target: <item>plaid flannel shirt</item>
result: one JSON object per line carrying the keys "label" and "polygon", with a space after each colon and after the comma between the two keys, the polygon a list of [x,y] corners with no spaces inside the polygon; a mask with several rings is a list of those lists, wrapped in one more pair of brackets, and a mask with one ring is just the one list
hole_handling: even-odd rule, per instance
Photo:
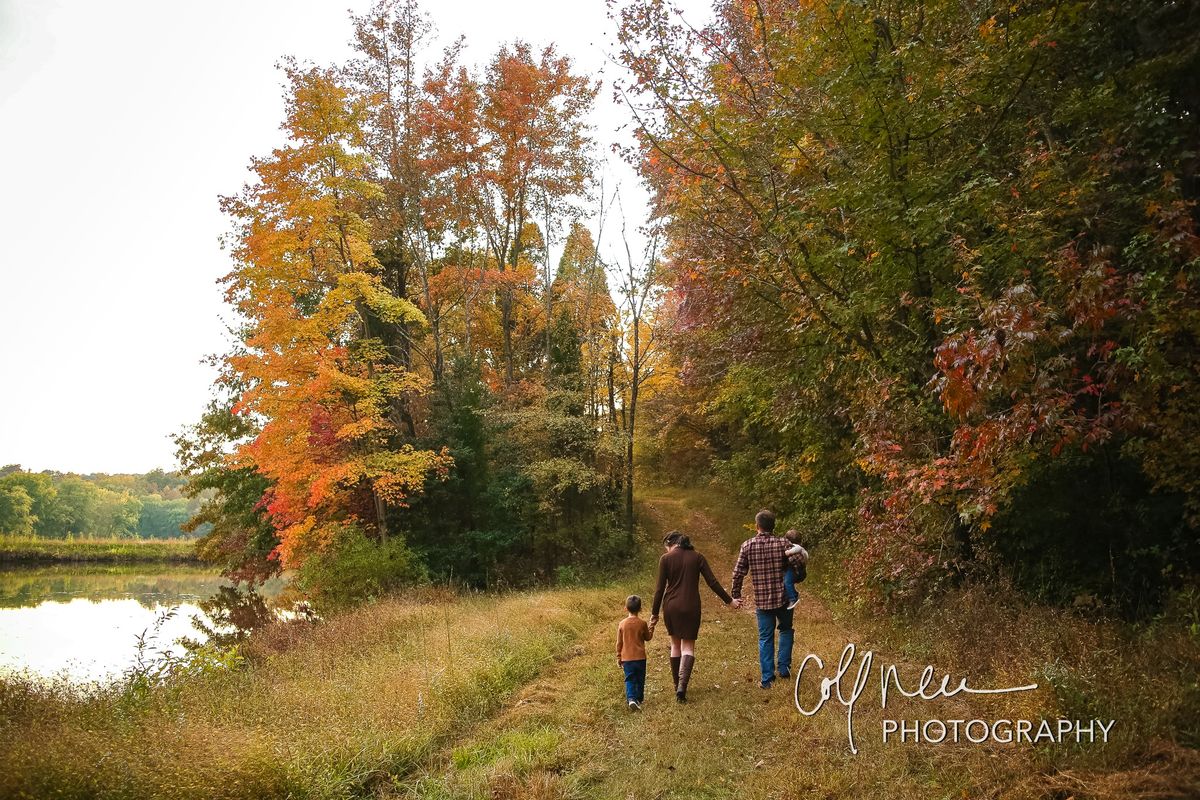
{"label": "plaid flannel shirt", "polygon": [[732,576],[731,596],[736,599],[740,598],[744,577],[750,573],[756,607],[764,610],[780,608],[786,605],[783,584],[783,574],[788,564],[797,565],[803,563],[803,557],[799,554],[789,557],[785,552],[792,544],[786,540],[773,534],[759,533],[742,543]]}

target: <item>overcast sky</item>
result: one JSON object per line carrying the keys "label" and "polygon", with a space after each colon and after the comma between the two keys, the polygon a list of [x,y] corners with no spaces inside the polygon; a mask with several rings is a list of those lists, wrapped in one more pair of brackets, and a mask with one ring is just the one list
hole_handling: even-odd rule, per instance
{"label": "overcast sky", "polygon": [[[229,317],[216,282],[230,267],[217,239],[227,226],[217,207],[217,195],[234,193],[248,178],[248,160],[281,144],[282,96],[276,63],[283,54],[322,63],[345,60],[350,34],[347,6],[361,14],[370,4],[359,0],[215,0],[189,4],[146,0],[0,0],[0,361],[0,464],[81,472],[138,472],[175,466],[169,435],[197,418],[206,403],[213,374],[202,358],[226,350],[222,317]],[[594,121],[603,153],[627,119],[611,99],[613,31],[603,0],[438,1],[425,3],[443,41],[465,34],[467,63],[483,64],[500,43],[522,37],[537,47],[553,42],[583,70],[605,80]],[[607,183],[620,182],[630,226],[640,223],[646,197],[633,172],[609,158]],[[693,23],[707,19],[709,0],[679,2]]]}

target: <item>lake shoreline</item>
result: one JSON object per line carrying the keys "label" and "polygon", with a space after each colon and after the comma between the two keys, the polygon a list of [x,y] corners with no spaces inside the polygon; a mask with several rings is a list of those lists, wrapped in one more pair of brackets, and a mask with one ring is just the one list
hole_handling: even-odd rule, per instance
{"label": "lake shoreline", "polygon": [[65,540],[0,536],[0,565],[100,564],[152,564],[199,565],[203,563],[195,554],[195,540],[130,540],[126,539],[94,540],[83,539]]}

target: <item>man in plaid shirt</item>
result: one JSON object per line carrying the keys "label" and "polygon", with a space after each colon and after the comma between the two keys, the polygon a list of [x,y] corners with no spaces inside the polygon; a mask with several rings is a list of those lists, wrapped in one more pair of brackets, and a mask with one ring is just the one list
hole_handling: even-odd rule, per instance
{"label": "man in plaid shirt", "polygon": [[[735,608],[740,607],[743,580],[750,573],[754,595],[759,636],[759,653],[762,678],[760,684],[761,688],[769,688],[777,675],[781,678],[789,678],[794,634],[793,625],[793,610],[788,608],[784,592],[783,575],[789,561],[796,567],[805,562],[802,554],[789,557],[786,553],[790,542],[774,535],[775,517],[770,510],[762,510],[755,517],[756,535],[742,543],[733,572],[731,594]],[[779,631],[778,666],[776,671],[775,644],[775,628]]]}

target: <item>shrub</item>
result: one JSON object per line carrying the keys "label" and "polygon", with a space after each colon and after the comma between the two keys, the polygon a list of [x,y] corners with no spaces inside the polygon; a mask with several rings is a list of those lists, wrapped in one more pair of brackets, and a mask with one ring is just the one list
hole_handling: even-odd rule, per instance
{"label": "shrub", "polygon": [[394,538],[382,543],[369,539],[359,528],[346,528],[327,548],[306,560],[296,576],[295,585],[321,610],[343,608],[425,580],[425,573],[418,559],[402,539]]}

